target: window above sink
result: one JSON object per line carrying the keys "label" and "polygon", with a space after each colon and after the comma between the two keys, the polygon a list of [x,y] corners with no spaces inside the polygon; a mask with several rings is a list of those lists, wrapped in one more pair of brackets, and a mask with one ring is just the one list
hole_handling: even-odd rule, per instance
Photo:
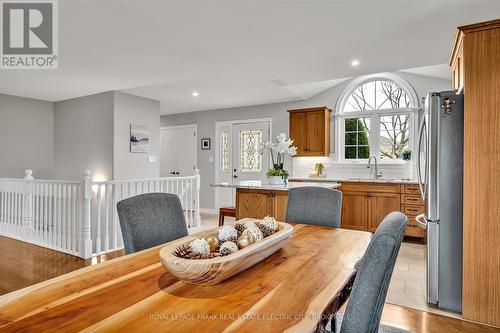
{"label": "window above sink", "polygon": [[403,150],[407,149],[414,150],[415,134],[418,106],[418,99],[412,87],[405,81],[395,75],[388,75],[365,76],[353,81],[345,90],[339,99],[337,111],[337,143],[336,148],[338,159],[340,163],[366,162],[371,155],[375,155],[381,163],[399,161]]}

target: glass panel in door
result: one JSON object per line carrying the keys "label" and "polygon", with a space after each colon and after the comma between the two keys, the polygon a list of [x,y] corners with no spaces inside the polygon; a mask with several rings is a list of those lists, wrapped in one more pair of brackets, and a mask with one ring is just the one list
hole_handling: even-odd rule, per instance
{"label": "glass panel in door", "polygon": [[263,123],[235,124],[232,129],[233,137],[233,147],[237,149],[234,150],[232,165],[233,169],[233,179],[238,181],[251,180],[266,181],[267,177],[266,174],[268,167],[268,153],[263,151],[262,145],[269,140],[269,123]]}

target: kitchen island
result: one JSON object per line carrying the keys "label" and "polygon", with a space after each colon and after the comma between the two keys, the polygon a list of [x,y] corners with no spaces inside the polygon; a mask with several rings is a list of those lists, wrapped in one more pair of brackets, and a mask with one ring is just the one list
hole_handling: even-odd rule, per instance
{"label": "kitchen island", "polygon": [[336,189],[340,188],[340,184],[336,182],[296,182],[290,181],[285,185],[276,185],[267,183],[260,181],[242,181],[231,183],[220,183],[212,186],[236,189],[236,220],[247,217],[254,218],[262,218],[266,216],[272,216],[279,221],[285,221],[288,198],[288,191],[293,188],[308,186],[312,186]]}

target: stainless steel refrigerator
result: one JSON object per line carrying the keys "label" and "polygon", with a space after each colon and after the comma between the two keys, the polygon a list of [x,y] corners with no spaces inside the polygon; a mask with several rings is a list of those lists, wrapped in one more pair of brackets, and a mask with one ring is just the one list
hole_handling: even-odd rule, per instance
{"label": "stainless steel refrigerator", "polygon": [[425,213],[416,217],[419,224],[427,230],[427,302],[435,304],[440,308],[461,312],[462,298],[462,256],[463,202],[463,95],[452,91],[429,93],[426,97],[419,127],[419,135],[417,171],[421,193],[425,202]]}

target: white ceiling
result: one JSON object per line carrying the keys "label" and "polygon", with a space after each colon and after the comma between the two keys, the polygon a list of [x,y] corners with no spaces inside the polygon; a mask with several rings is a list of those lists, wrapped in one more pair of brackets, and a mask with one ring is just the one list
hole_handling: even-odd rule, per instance
{"label": "white ceiling", "polygon": [[[456,26],[496,18],[500,12],[500,0],[405,0],[293,1],[235,0],[231,1],[87,0],[59,0],[60,36],[59,69],[51,71],[32,70],[0,72],[0,93],[56,101],[111,90],[120,90],[162,101],[162,114],[304,99],[331,87],[351,76],[420,67],[406,72],[436,77],[450,77],[446,65],[432,66],[446,63]],[[360,59],[361,64],[357,69],[350,66],[352,58]],[[200,91],[198,99],[191,96],[192,90]]]}
{"label": "white ceiling", "polygon": [[451,70],[447,63],[444,64],[427,66],[415,68],[398,70],[401,72],[419,75],[425,76],[433,78],[447,80],[451,80]]}

